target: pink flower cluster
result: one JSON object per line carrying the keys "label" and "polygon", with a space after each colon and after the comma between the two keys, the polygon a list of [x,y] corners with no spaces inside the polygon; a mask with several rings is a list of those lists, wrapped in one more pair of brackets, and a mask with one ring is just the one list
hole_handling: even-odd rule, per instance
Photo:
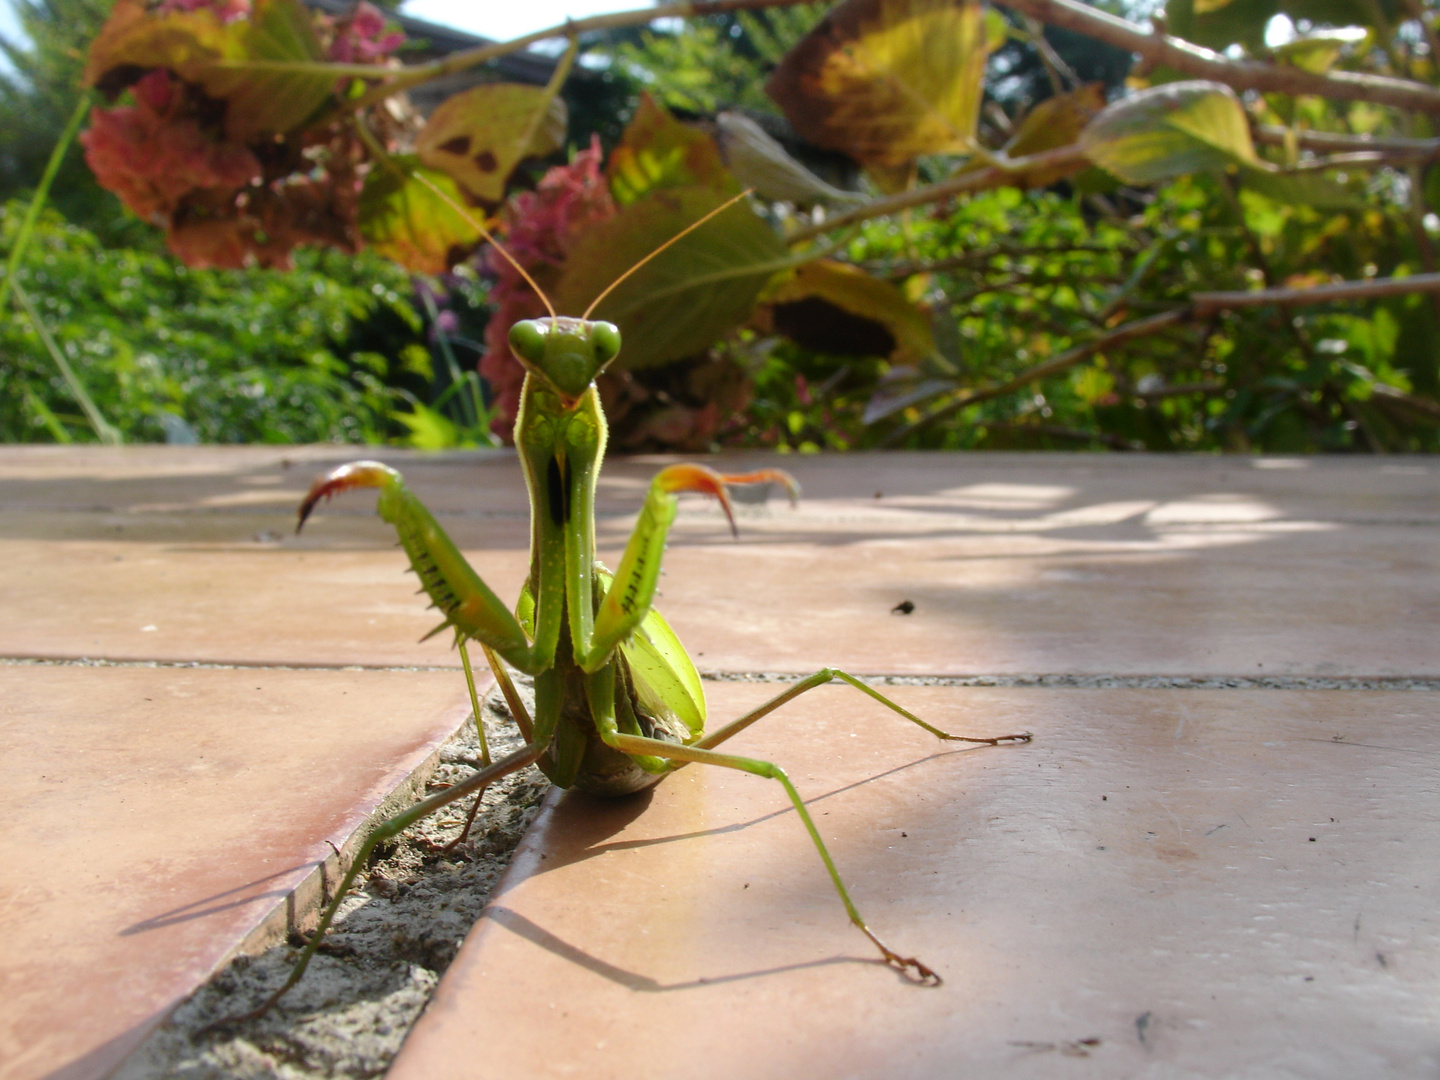
{"label": "pink flower cluster", "polygon": [[[536,191],[518,194],[509,203],[504,241],[507,250],[543,288],[550,289],[558,280],[570,245],[577,233],[587,226],[611,217],[618,212],[601,169],[602,153],[598,136],[592,136],[591,147],[577,153],[569,164],[552,168],[541,180]],[[512,436],[525,370],[509,349],[508,332],[515,322],[545,315],[544,304],[512,264],[493,248],[485,251],[485,265],[497,277],[491,295],[495,308],[485,331],[486,350],[478,369],[495,396],[499,409],[492,429],[507,440]]]}
{"label": "pink flower cluster", "polygon": [[375,63],[386,58],[405,41],[405,35],[399,32],[388,32],[384,13],[370,3],[361,0],[347,19],[340,21],[328,50],[329,60],[339,63]]}
{"label": "pink flower cluster", "polygon": [[215,10],[223,25],[246,17],[250,14],[251,6],[250,0],[163,0],[153,9],[160,14],[175,12],[191,12],[207,8]]}
{"label": "pink flower cluster", "polygon": [[186,88],[162,68],[144,75],[132,88],[135,105],[91,110],[91,127],[79,137],[87,160],[101,184],[118,195],[128,208],[142,218],[164,226],[182,199],[196,189],[237,188],[259,178],[262,168],[248,148],[220,140],[191,117],[183,115]]}

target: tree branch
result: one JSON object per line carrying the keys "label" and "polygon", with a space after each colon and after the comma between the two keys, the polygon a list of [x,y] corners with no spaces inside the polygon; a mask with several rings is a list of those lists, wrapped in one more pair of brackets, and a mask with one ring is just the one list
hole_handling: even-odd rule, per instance
{"label": "tree branch", "polygon": [[[1421,292],[1440,292],[1440,272],[1365,281],[1350,281],[1302,289],[1275,288],[1240,292],[1193,293],[1187,306],[1129,322],[1025,370],[1006,381],[971,391],[957,391],[949,400],[885,439],[881,446],[895,446],[917,431],[967,407],[1014,392],[1027,384],[1048,377],[1077,364],[1094,354],[1187,321],[1203,319],[1225,310],[1271,304],[1312,304],[1354,299],[1370,299]],[[1393,387],[1377,383],[1372,387],[1375,394],[1427,416],[1440,418],[1440,404],[1409,395]],[[1174,387],[1174,393],[1212,392],[1217,388],[1209,382]]]}
{"label": "tree branch", "polygon": [[1140,55],[1150,65],[1162,65],[1194,77],[1218,81],[1237,89],[1300,95],[1307,94],[1342,100],[1362,100],[1413,111],[1440,115],[1440,90],[1417,82],[1362,73],[1342,72],[1320,75],[1297,68],[1250,60],[1230,60],[1212,51],[1162,33],[1152,33],[1134,23],[1073,0],[1001,0],[1005,6],[1046,23],[1071,30]]}
{"label": "tree branch", "polygon": [[1080,147],[1074,144],[1024,157],[1013,159],[1004,165],[994,165],[966,172],[950,180],[875,200],[831,217],[819,224],[800,228],[786,239],[793,246],[833,229],[898,212],[903,209],[938,201],[955,195],[1011,185],[1025,186],[1027,176],[1044,173],[1051,184],[1061,176],[1080,171],[1090,164]]}
{"label": "tree branch", "polygon": [[1188,320],[1191,312],[1182,308],[1126,323],[1105,334],[1068,350],[1039,364],[1033,365],[1005,382],[969,392],[961,392],[946,403],[898,431],[883,442],[882,447],[896,445],[915,432],[936,421],[970,406],[1010,393],[1031,382],[1050,376],[1075,365],[1097,352],[1122,344],[1134,338],[1148,335]]}
{"label": "tree branch", "polygon": [[1278,288],[1244,291],[1194,293],[1191,297],[1191,309],[1198,318],[1222,311],[1273,304],[1281,305],[1312,304],[1357,299],[1375,299],[1421,292],[1440,292],[1440,273],[1426,273],[1400,277],[1393,277],[1362,281],[1348,281],[1306,288]]}
{"label": "tree branch", "polygon": [[735,11],[794,6],[811,0],[682,0],[682,2],[662,3],[646,8],[576,19],[505,42],[492,43],[453,53],[435,62],[393,70],[394,77],[373,87],[349,105],[353,109],[360,109],[376,103],[397,92],[486,63],[502,56],[521,51],[540,41],[578,35],[595,31],[643,24],[665,18],[690,18]]}

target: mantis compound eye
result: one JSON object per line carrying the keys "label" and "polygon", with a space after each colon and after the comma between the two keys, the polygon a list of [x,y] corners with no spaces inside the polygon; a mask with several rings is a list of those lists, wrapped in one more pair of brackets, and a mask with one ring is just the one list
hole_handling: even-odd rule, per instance
{"label": "mantis compound eye", "polygon": [[544,357],[546,332],[545,328],[536,321],[521,321],[512,326],[508,336],[511,347],[518,357],[530,364],[539,364]]}
{"label": "mantis compound eye", "polygon": [[590,324],[589,338],[597,365],[597,370],[606,366],[618,355],[621,345],[620,333],[617,327],[610,323],[597,321]]}

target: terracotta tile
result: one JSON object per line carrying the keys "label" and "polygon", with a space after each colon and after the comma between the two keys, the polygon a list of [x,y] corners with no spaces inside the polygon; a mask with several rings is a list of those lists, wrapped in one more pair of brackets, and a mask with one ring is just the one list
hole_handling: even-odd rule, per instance
{"label": "terracotta tile", "polygon": [[[871,925],[897,948],[916,952],[945,975],[943,988],[915,988],[875,961],[868,943],[848,924],[802,829],[775,784],[747,775],[694,767],[664,781],[651,797],[608,803],[568,796],[536,825],[496,899],[463,948],[388,1076],[403,1080],[496,1076],[620,1078],[1202,1076],[1406,1077],[1433,1074],[1440,1063],[1435,987],[1440,976],[1440,816],[1434,797],[1440,759],[1440,704],[1433,693],[898,688],[896,694],[922,714],[969,730],[1033,729],[1031,747],[949,751],[847,688],[823,689],[736,738],[734,750],[787,765]],[[728,684],[713,688],[712,714],[738,713],[776,687]]]}
{"label": "terracotta tile", "polygon": [[[1038,455],[915,455],[800,458],[748,454],[719,462],[734,469],[778,463],[794,468],[808,491],[800,509],[741,507],[742,540],[733,543],[714,509],[687,499],[671,548],[661,605],[704,669],[808,671],[828,663],[870,672],[929,674],[1411,675],[1437,673],[1437,660],[1423,614],[1439,600],[1440,467],[1420,459],[1378,461]],[[294,502],[314,471],[362,450],[237,448],[90,450],[0,450],[0,589],[17,616],[0,627],[0,653],[303,664],[454,665],[445,640],[415,643],[433,624],[369,498],[359,493],[327,506],[303,537],[290,536]],[[427,459],[388,451],[502,597],[514,597],[526,570],[526,504],[514,460],[501,452]],[[649,477],[665,459],[641,458],[610,462],[601,489],[601,554],[614,561]],[[904,599],[917,606],[907,618],[888,613]]]}
{"label": "terracotta tile", "polygon": [[284,931],[284,900],[367,816],[410,777],[467,715],[463,684],[448,673],[307,672],[0,665],[0,810],[7,827],[0,835],[0,967],[0,1074],[10,1080],[46,1077],[86,1080],[107,1074],[171,1006],[198,986],[249,934]]}

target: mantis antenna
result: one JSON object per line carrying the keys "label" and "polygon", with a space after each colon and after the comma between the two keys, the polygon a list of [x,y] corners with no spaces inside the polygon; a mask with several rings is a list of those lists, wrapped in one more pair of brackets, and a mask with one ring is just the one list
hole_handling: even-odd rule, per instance
{"label": "mantis antenna", "polygon": [[480,233],[516,270],[532,288],[545,306],[552,320],[558,316],[545,292],[525,269],[484,225],[464,207],[453,199],[429,178],[416,171],[410,174],[429,189],[458,215]]}
{"label": "mantis antenna", "polygon": [[736,203],[750,194],[753,189],[748,189],[732,197],[669,239],[633,265],[616,279],[594,299],[581,317],[586,320],[600,303],[623,282],[672,245]]}
{"label": "mantis antenna", "polygon": [[[474,228],[509,262],[532,288],[544,304],[551,319],[557,318],[557,314],[543,289],[489,230],[472,214],[427,177],[416,171],[413,176],[450,207],[453,211]],[[634,264],[617,278],[593,300],[580,318],[587,319],[597,306],[621,284],[648,263],[674,244],[750,194],[753,189],[748,188],[724,202],[673,236]]]}

